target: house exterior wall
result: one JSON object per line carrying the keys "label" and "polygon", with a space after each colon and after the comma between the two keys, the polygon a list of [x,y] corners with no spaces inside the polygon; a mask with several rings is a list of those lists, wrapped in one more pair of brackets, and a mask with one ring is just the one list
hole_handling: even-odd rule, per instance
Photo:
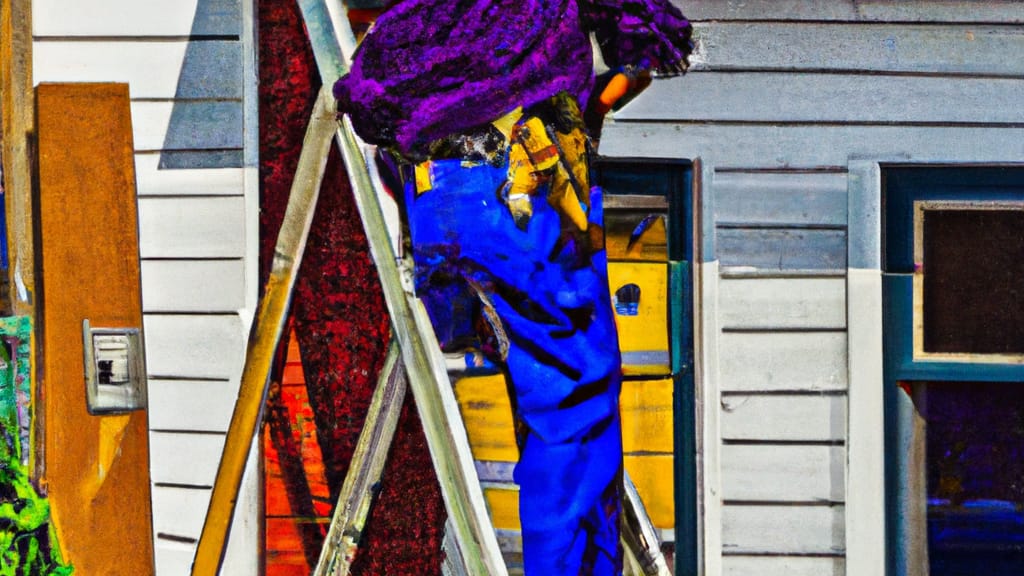
{"label": "house exterior wall", "polygon": [[703,561],[706,575],[876,575],[885,573],[880,248],[881,170],[886,163],[924,164],[1019,163],[1024,157],[1024,37],[1020,33],[1024,4],[1007,2],[691,1],[678,4],[695,23],[698,46],[689,75],[655,83],[605,125],[600,153],[615,157],[702,159],[703,168],[697,193],[700,251],[696,273],[697,340]]}
{"label": "house exterior wall", "polygon": [[[115,81],[129,83],[137,176],[142,293],[149,385],[149,411],[155,554],[158,575],[187,574],[202,526],[239,383],[248,332],[256,302],[257,207],[258,203],[254,28],[251,4],[238,0],[186,0],[170,2],[119,0],[83,3],[64,0],[33,1],[33,82]],[[226,559],[226,574],[257,574],[258,536],[256,458],[251,458]]]}

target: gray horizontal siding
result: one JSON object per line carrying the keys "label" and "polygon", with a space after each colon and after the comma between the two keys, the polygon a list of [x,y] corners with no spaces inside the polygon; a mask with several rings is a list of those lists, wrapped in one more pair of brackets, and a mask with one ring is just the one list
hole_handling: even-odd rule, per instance
{"label": "gray horizontal siding", "polygon": [[974,1],[927,0],[923,1],[865,0],[748,0],[740,2],[729,0],[673,0],[693,20],[767,20],[790,21],[931,22],[986,22],[1017,23],[1024,22],[1024,3],[1012,0]]}
{"label": "gray horizontal siding", "polygon": [[751,122],[898,124],[951,124],[955,123],[1024,124],[1024,79],[1006,78],[941,77],[777,72],[695,73],[658,81],[615,115],[616,122],[665,120],[676,121]]}
{"label": "gray horizontal siding", "polygon": [[1024,36],[1017,25],[931,25],[840,23],[721,22],[699,22],[695,26],[696,52],[691,58],[691,67],[696,70],[853,70],[865,72],[915,73],[953,75],[1021,76],[1024,72],[1024,59],[1019,57],[1024,47]]}

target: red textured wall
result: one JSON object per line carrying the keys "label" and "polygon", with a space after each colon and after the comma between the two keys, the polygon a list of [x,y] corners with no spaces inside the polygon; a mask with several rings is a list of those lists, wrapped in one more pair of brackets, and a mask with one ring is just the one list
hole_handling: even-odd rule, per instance
{"label": "red textured wall", "polygon": [[[311,406],[314,413],[328,483],[333,497],[339,490],[358,437],[383,358],[389,331],[383,298],[342,164],[335,150],[331,157],[292,304],[292,321],[298,337]],[[260,205],[261,277],[265,278],[296,165],[307,120],[320,85],[295,0],[266,0],[259,2]],[[352,570],[356,575],[439,575],[444,514],[438,486],[415,409],[407,399],[386,470],[381,494],[370,518],[360,554]]]}

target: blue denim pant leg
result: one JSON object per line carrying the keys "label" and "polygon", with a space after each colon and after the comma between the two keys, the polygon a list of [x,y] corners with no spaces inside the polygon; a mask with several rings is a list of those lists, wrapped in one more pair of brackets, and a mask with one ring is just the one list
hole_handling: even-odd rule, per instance
{"label": "blue denim pant leg", "polygon": [[[595,574],[616,575],[622,571],[618,537],[622,455],[618,400],[621,383],[620,358],[608,287],[604,251],[592,254],[562,234],[560,217],[539,194],[533,202],[534,214],[525,231],[517,228],[506,208],[497,200],[496,191],[507,176],[504,166],[468,165],[455,160],[435,162],[431,165],[432,189],[418,196],[410,187],[406,196],[418,291],[442,340],[457,341],[472,327],[464,312],[475,305],[476,291],[482,288],[497,314],[508,341],[505,362],[514,392],[517,417],[524,425],[520,460],[513,475],[519,487],[525,569],[528,576]],[[600,198],[593,198],[591,220],[600,223]]]}

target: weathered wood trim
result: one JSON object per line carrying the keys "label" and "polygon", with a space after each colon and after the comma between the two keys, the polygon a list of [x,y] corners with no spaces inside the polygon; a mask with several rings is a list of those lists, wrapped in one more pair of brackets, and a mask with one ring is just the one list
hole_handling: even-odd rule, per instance
{"label": "weathered wood trim", "polygon": [[986,163],[1015,162],[1024,156],[1024,128],[991,126],[979,127],[859,125],[739,124],[687,123],[606,122],[602,139],[602,153],[611,157],[676,158],[684,159],[701,156],[715,159],[717,168],[738,168],[845,169],[851,159],[883,157],[897,159],[905,163]]}
{"label": "weathered wood trim", "polygon": [[1024,6],[1012,0],[1000,0],[985,2],[971,2],[940,0],[925,0],[910,2],[895,2],[887,0],[749,0],[742,2],[721,0],[674,1],[692,20],[811,21],[845,21],[868,22],[877,21],[900,22],[986,22],[1017,23],[1024,22]]}
{"label": "weathered wood trim", "polygon": [[[701,540],[699,550],[702,557],[698,566],[706,576],[718,576],[722,569],[722,498],[720,397],[719,350],[718,300],[719,268],[717,261],[711,260],[694,266],[694,330],[695,380],[697,416],[700,436],[697,446]],[[714,217],[703,212],[709,209],[705,204],[695,216],[704,222]],[[703,195],[709,194],[708,180],[704,180]],[[714,235],[704,231],[702,224],[700,233],[703,238]],[[713,173],[713,168],[707,166],[704,173]]]}
{"label": "weathered wood trim", "polygon": [[[32,80],[32,0],[14,1],[0,2],[0,99],[0,107],[2,130],[4,196],[9,257],[8,282],[13,315],[34,317],[35,301],[35,259],[33,229],[33,194],[30,137],[35,131],[35,99]],[[43,453],[40,447],[37,462],[42,462]]]}
{"label": "weathered wood trim", "polygon": [[849,390],[847,445],[847,509],[846,522],[847,572],[852,576],[872,576],[884,573],[886,556],[885,503],[885,461],[882,294],[881,251],[882,194],[881,173],[878,162],[850,162],[849,194],[850,226],[850,268],[847,279]]}
{"label": "weathered wood trim", "polygon": [[648,89],[615,114],[615,122],[644,121],[700,121],[755,122],[941,124],[966,123],[1020,124],[1024,119],[1024,78],[972,78],[847,74],[824,74],[786,70],[767,72],[715,72],[693,73],[652,83]]}
{"label": "weathered wood trim", "polygon": [[[1017,77],[1024,75],[1024,64],[1018,56],[1024,48],[1024,40],[1016,25],[965,25],[961,23],[917,25],[902,23],[782,22],[737,22],[716,21],[695,24],[696,51],[690,58],[691,71],[725,70],[823,71],[838,72],[916,74],[959,76]],[[920,2],[901,2],[910,6]]]}

